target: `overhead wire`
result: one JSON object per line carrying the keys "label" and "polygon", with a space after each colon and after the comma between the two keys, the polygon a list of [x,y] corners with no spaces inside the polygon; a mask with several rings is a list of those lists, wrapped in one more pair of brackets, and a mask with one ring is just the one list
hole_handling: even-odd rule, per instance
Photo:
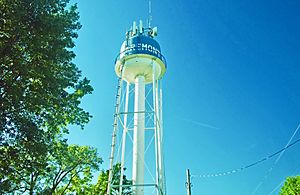
{"label": "overhead wire", "polygon": [[[263,178],[258,184],[252,192],[251,195],[253,195],[257,192],[260,187],[268,177],[273,170],[276,165],[284,153],[286,151],[284,150],[282,151],[281,151],[279,155],[275,161],[265,174]],[[298,131],[300,127],[300,124],[299,124],[293,133],[286,145],[287,146],[289,145],[294,138]]]}
{"label": "overhead wire", "polygon": [[[263,158],[245,166],[235,169],[228,171],[221,172],[217,173],[208,174],[192,175],[192,177],[206,178],[211,177],[215,177],[224,176],[239,172],[243,171],[257,165],[262,163],[265,161],[270,159],[279,154],[280,154],[291,147],[300,142],[300,138],[291,143],[290,144],[291,138],[288,144],[283,148]],[[300,129],[300,125],[299,123],[298,127],[295,132],[298,131],[299,127]],[[294,133],[292,137],[296,134],[297,133]],[[282,156],[281,154],[280,157]],[[278,163],[278,160],[277,161]]]}

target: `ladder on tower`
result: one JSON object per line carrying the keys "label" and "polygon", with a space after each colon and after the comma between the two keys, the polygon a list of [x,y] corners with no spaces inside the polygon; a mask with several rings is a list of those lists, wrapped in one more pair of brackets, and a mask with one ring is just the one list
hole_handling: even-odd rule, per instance
{"label": "ladder on tower", "polygon": [[107,190],[107,195],[110,195],[111,193],[111,186],[113,182],[112,180],[113,178],[113,172],[114,156],[115,150],[116,140],[118,125],[118,116],[120,108],[121,96],[121,91],[123,80],[122,82],[123,76],[123,70],[125,62],[124,61],[120,67],[120,70],[121,74],[117,82],[117,94],[115,98],[115,112],[113,116],[113,131],[112,136],[111,153],[109,158],[110,160],[109,174]]}

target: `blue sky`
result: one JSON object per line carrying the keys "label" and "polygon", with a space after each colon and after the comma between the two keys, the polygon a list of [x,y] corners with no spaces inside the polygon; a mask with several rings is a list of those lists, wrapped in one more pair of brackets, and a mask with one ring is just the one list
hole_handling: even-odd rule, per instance
{"label": "blue sky", "polygon": [[[164,101],[164,136],[167,189],[169,195],[181,195],[186,193],[185,184],[185,171],[188,167],[193,175],[216,173],[227,171],[252,163],[284,147],[289,140],[300,121],[300,2],[295,0],[281,1],[250,1],[226,0],[222,1],[196,0],[175,1],[167,0],[162,1],[152,0],[153,26],[158,26],[158,35],[157,39],[168,62],[168,69],[163,79]],[[115,97],[117,78],[114,72],[114,60],[125,37],[125,31],[129,29],[134,20],[147,20],[148,1],[119,0],[109,1],[71,1],[78,3],[82,27],[74,49],[77,56],[74,61],[82,71],[83,75],[89,78],[95,92],[83,99],[82,106],[94,116],[83,132],[72,126],[68,142],[83,145],[90,145],[97,148],[104,161],[101,169],[107,169],[110,149]],[[267,178],[263,179],[266,173],[275,161],[276,157],[249,169],[228,176],[207,178],[192,177],[194,195],[221,195],[270,194],[287,176],[300,174],[300,143],[285,152]],[[300,139],[299,132],[293,140]],[[262,185],[256,190],[262,180]],[[279,194],[276,189],[273,194]]]}

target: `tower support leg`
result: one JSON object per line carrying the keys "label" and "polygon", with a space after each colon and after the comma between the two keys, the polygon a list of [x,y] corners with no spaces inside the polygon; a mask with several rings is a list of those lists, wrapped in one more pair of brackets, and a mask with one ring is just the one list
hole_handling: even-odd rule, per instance
{"label": "tower support leg", "polygon": [[125,158],[126,143],[127,129],[127,122],[128,116],[127,116],[129,100],[130,83],[127,82],[126,88],[125,103],[125,109],[124,120],[123,125],[124,125],[123,129],[122,144],[121,164],[121,170],[119,188],[119,195],[122,195],[123,187],[122,188],[123,183],[123,179],[125,168],[124,170]]}
{"label": "tower support leg", "polygon": [[[134,127],[133,150],[133,158],[132,179],[133,185],[145,184],[144,183],[144,162],[145,132],[145,80],[144,76],[137,76],[135,80],[135,94],[134,113]],[[133,189],[133,194],[136,195],[144,195],[144,187],[142,186],[134,186]]]}

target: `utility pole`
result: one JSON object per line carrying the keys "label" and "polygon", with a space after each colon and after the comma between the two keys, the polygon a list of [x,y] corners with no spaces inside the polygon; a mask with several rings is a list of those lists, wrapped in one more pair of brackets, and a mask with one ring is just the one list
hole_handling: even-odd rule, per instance
{"label": "utility pole", "polygon": [[187,178],[186,185],[187,191],[187,195],[191,195],[191,189],[192,185],[190,179],[191,178],[190,171],[188,168],[186,172]]}

